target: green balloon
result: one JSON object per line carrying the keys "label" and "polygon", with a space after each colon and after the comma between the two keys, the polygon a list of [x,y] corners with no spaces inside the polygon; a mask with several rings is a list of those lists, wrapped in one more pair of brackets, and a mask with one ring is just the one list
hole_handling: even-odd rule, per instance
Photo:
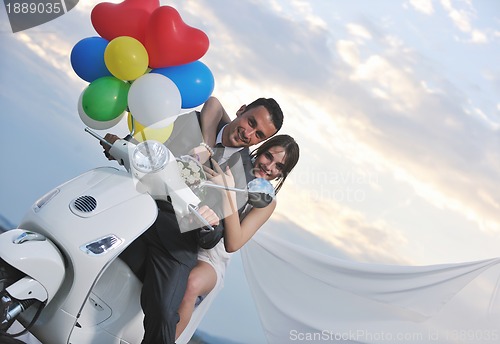
{"label": "green balloon", "polygon": [[82,106],[85,113],[92,119],[98,121],[109,121],[114,119],[124,112],[127,107],[127,98],[130,84],[111,76],[107,76],[96,79],[92,82],[83,93],[82,102]]}

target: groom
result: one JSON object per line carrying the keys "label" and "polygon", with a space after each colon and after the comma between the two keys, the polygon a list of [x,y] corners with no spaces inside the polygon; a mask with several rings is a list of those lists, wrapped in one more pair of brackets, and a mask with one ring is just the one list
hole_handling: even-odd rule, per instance
{"label": "groom", "polygon": [[[198,247],[210,248],[216,245],[222,235],[222,223],[214,232],[201,236],[199,229],[181,233],[172,205],[168,202],[156,201],[159,209],[157,220],[140,239],[134,243],[134,250],[140,246],[143,250],[145,256],[141,303],[144,313],[144,326],[145,332],[142,344],[174,343],[176,323],[180,320],[177,311],[184,295],[190,270],[196,265]],[[259,143],[274,135],[282,126],[283,114],[277,102],[271,98],[260,98],[247,105],[243,105],[236,114],[236,118],[228,123],[220,122],[214,135],[219,139],[215,142],[220,144],[220,164],[231,167],[237,187],[242,188],[246,187],[247,176],[251,174],[251,166],[248,147]],[[187,154],[202,142],[200,115],[215,118],[213,111],[225,111],[217,98],[211,97],[205,103],[200,113],[194,112],[180,116],[174,123],[173,132],[165,144],[176,157]],[[106,138],[111,144],[118,138],[114,135],[108,134]],[[108,149],[104,146],[106,154],[110,160]],[[237,205],[243,206],[244,201]]]}

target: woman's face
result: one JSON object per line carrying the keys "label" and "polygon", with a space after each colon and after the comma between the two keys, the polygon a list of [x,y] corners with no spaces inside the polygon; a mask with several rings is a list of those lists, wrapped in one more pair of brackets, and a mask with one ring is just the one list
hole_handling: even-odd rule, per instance
{"label": "woman's face", "polygon": [[274,146],[265,151],[256,157],[254,165],[253,173],[256,178],[263,178],[267,180],[273,180],[281,176],[283,169],[286,157],[286,153],[284,148],[280,146]]}

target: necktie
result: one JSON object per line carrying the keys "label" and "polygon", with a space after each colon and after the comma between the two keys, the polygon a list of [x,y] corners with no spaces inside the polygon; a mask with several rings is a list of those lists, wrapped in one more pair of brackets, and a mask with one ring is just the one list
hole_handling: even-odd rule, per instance
{"label": "necktie", "polygon": [[221,159],[222,159],[225,147],[220,143],[219,143],[215,145],[214,150],[214,154],[212,158],[217,162],[220,164],[221,164]]}

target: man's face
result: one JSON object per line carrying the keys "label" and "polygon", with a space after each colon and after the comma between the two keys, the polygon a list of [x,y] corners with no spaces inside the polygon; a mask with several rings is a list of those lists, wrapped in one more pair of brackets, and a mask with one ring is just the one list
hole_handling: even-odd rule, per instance
{"label": "man's face", "polygon": [[246,107],[243,105],[237,113],[237,118],[230,122],[223,134],[223,145],[229,147],[248,147],[260,143],[273,135],[277,132],[276,128],[272,122],[268,110],[263,106],[254,107],[245,111]]}

